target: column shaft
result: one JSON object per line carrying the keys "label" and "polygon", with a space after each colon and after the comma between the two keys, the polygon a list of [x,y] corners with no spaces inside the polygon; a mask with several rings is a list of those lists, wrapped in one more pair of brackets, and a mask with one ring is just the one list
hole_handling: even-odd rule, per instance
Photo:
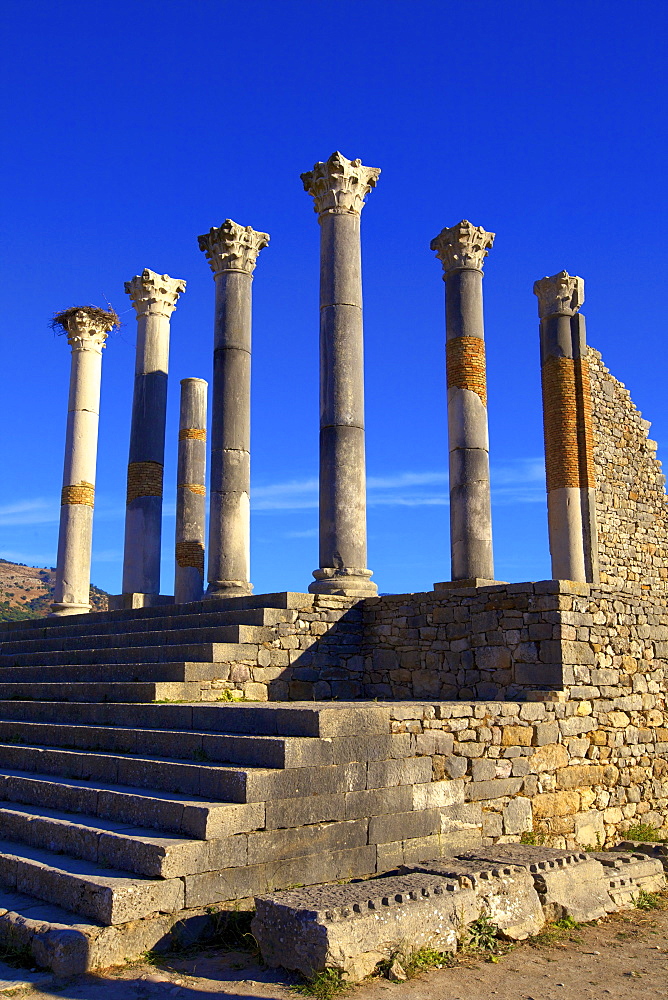
{"label": "column shaft", "polygon": [[216,275],[216,303],[214,341],[212,437],[211,449],[208,590],[209,596],[233,596],[253,593],[250,578],[250,402],[251,380],[251,275],[240,271],[226,271]]}
{"label": "column shaft", "polygon": [[493,243],[494,235],[464,220],[456,226],[443,230],[431,243],[443,265],[446,288],[446,358],[449,456],[451,581],[494,581],[490,484],[486,373],[482,290],[483,260]]}
{"label": "column shaft", "polygon": [[116,314],[84,307],[62,313],[55,320],[67,333],[72,352],[64,465],[56,576],[52,614],[57,615],[81,614],[90,611],[89,595],[99,416],[102,350],[107,334],[117,323]]}
{"label": "column shaft", "polygon": [[206,494],[205,483],[206,448],[206,402],[207,384],[203,379],[189,378],[181,381],[176,510],[175,580],[174,590],[175,604],[202,600],[204,567],[204,543]]}
{"label": "column shaft", "polygon": [[452,581],[472,579],[494,580],[491,510],[488,425],[486,402],[486,374],[482,298],[482,272],[471,269],[448,272],[446,283],[446,352],[449,454],[451,556],[451,577]]}
{"label": "column shaft", "polygon": [[269,236],[227,220],[221,227],[199,237],[199,245],[208,257],[215,278],[214,359],[213,367],[208,578],[207,598],[243,596],[252,593],[250,578],[250,404],[251,382],[252,278],[258,253],[269,241]]}
{"label": "column shaft", "polygon": [[553,578],[589,582],[598,581],[598,557],[591,415],[592,404],[586,348],[585,319],[577,312],[584,299],[584,284],[581,279],[562,273],[535,283],[534,290],[539,299],[542,385],[548,515],[548,529]]}
{"label": "column shaft", "polygon": [[124,594],[160,594],[160,576],[163,479],[170,325],[170,317],[180,293],[185,290],[185,283],[145,269],[143,274],[126,283],[126,291],[131,297],[137,313],[137,343],[127,485],[124,556],[122,589]]}
{"label": "column shaft", "polygon": [[375,185],[379,170],[362,166],[359,160],[349,161],[336,152],[326,163],[316,164],[312,172],[302,175],[305,189],[314,196],[321,229],[320,252],[320,471],[319,494],[319,568],[312,573],[316,580],[308,587],[311,592],[363,597],[376,595],[377,588],[367,567],[366,491],[364,409],[364,379],[360,215],[365,195]]}

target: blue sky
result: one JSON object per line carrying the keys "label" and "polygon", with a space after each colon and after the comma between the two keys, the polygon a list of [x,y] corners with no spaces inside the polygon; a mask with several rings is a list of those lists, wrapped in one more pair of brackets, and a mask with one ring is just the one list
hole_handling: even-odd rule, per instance
{"label": "blue sky", "polygon": [[485,296],[496,576],[513,581],[549,577],[545,504],[535,279],[564,268],[585,278],[588,337],[652,424],[651,437],[667,443],[665,281],[661,258],[666,230],[666,4],[651,0],[563,3],[426,0],[166,0],[2,1],[0,12],[2,39],[2,232],[0,557],[49,566],[55,562],[70,351],[47,327],[53,312],[77,303],[113,304],[125,324],[105,349],[92,582],[114,593],[120,589],[125,485],[136,323],[122,284],[146,267],[188,280],[188,289],[173,317],[162,590],[171,593],[179,378],[211,375],[213,280],[195,237],[228,217],[272,235],[260,257],[254,284],[253,439],[253,580],[256,592],[305,589],[317,564],[318,225],[298,175],[337,149],[383,171],[363,213],[367,452],[369,483],[369,565],[382,592],[420,591],[449,576],[443,293],[440,265],[428,248],[432,236],[463,218],[498,234],[486,263]]}

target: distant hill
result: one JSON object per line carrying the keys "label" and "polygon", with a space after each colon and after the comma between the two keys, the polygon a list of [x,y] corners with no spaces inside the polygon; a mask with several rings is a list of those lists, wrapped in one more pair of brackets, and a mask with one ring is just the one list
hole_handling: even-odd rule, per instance
{"label": "distant hill", "polygon": [[[0,621],[29,619],[43,617],[49,614],[53,596],[55,581],[55,567],[39,568],[0,559]],[[108,606],[108,594],[92,585],[90,591],[90,600],[94,611],[106,610]]]}

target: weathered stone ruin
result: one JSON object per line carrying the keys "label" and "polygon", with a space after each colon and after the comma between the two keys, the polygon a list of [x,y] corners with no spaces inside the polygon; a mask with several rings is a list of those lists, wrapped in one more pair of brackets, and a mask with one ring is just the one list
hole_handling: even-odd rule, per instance
{"label": "weathered stone ruin", "polygon": [[123,585],[111,611],[88,613],[101,353],[112,319],[101,310],[69,309],[67,331],[73,354],[56,593],[52,618],[0,624],[0,942],[30,951],[35,961],[65,973],[103,967],[175,941],[206,937],[213,909],[257,904],[256,931],[266,958],[310,973],[329,964],[356,978],[396,951],[398,940],[454,951],[470,923],[486,914],[509,937],[521,938],[562,914],[582,921],[630,904],[637,892],[662,886],[665,849],[617,842],[641,822],[668,834],[668,542],[664,480],[647,424],[584,337],[583,280],[563,272],[535,283],[539,307],[552,580],[511,584],[494,581],[481,269],[494,235],[465,221],[442,231],[432,244],[445,271],[452,578],[423,593],[380,596],[367,568],[360,244],[360,211],[380,172],[336,154],[303,176],[321,227],[320,561],[307,592],[253,595],[249,560],[251,278],[268,235],[229,221],[199,238],[214,275],[216,290],[207,589],[204,585],[206,382],[182,380],[174,596],[158,592],[169,318],[186,283],[147,269],[127,284],[139,323],[129,464]]}

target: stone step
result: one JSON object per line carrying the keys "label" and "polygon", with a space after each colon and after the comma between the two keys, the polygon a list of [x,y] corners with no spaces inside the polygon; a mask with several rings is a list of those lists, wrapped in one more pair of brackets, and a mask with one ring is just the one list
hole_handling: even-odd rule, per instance
{"label": "stone step", "polygon": [[[203,628],[230,625],[261,626],[272,626],[295,619],[297,611],[271,608],[257,608],[244,611],[214,611],[179,614],[166,613],[162,615],[125,620],[119,623],[99,621],[99,613],[88,614],[82,622],[79,616],[69,616],[63,619],[42,619],[11,623],[26,626],[8,631],[0,631],[0,642],[88,636],[111,633],[117,628],[124,634],[146,631],[157,631],[187,628]],[[76,617],[76,624],[69,623]],[[54,620],[59,623],[54,627]]]}
{"label": "stone step", "polygon": [[0,643],[0,663],[6,663],[10,658],[29,655],[94,650],[116,649],[126,647],[167,647],[209,643],[256,644],[272,641],[277,635],[271,627],[251,625],[230,624],[213,627],[199,628],[181,627],[169,630],[122,632],[116,630],[81,636],[51,636],[44,638],[5,641]]}
{"label": "stone step", "polygon": [[162,758],[32,746],[0,744],[0,767],[52,775],[176,792],[229,802],[243,803],[360,790],[366,788],[366,764],[358,760],[347,764],[274,769],[225,765],[187,761],[180,758]]}
{"label": "stone step", "polygon": [[265,806],[263,802],[235,803],[208,800],[194,796],[185,796],[163,790],[156,790],[98,781],[4,768],[0,778],[0,800],[8,802],[65,810],[70,813],[84,814],[136,826],[145,826],[157,830],[175,833],[203,840],[228,837],[262,828],[265,823]]}
{"label": "stone step", "polygon": [[114,663],[152,663],[186,661],[227,662],[247,659],[256,660],[259,648],[258,644],[216,642],[161,644],[145,646],[135,645],[130,641],[128,645],[102,648],[68,649],[57,651],[6,654],[0,655],[0,668],[7,667],[43,665],[64,665]]}
{"label": "stone step", "polygon": [[[111,626],[117,626],[124,622],[147,619],[187,616],[220,612],[238,613],[265,608],[280,610],[297,610],[311,608],[316,601],[316,596],[307,593],[279,592],[280,593],[233,598],[217,599],[178,605],[168,605],[92,613],[78,615],[8,622],[0,622],[0,636],[9,638],[14,632],[32,628],[54,630],[80,625],[107,623]],[[337,599],[328,597],[328,606],[337,604]],[[341,599],[342,606],[347,606],[349,601]]]}
{"label": "stone step", "polygon": [[178,836],[159,835],[155,830],[131,826],[119,822],[29,805],[12,803],[0,806],[0,839],[18,842],[151,878],[172,878],[244,864],[247,852],[247,841],[244,835],[208,841]]}
{"label": "stone step", "polygon": [[211,680],[221,676],[221,665],[199,661],[181,661],[170,663],[109,663],[93,664],[85,663],[61,665],[48,664],[38,666],[0,667],[0,679],[2,683],[13,682],[36,682],[61,683],[102,681],[103,682],[135,682],[140,681],[183,682]]}
{"label": "stone step", "polygon": [[235,703],[154,704],[131,703],[120,706],[113,703],[0,700],[0,718],[4,720],[18,720],[66,725],[121,726],[128,728],[190,730],[257,735],[276,735],[330,738],[352,736],[363,733],[369,736],[390,734],[390,708],[376,703],[347,702]]}
{"label": "stone step", "polygon": [[[89,750],[136,754],[148,753],[152,756],[178,757],[186,760],[207,761],[271,768],[286,768],[347,763],[344,757],[351,738],[341,738],[334,740],[304,737],[226,734],[132,728],[71,725],[0,720],[0,743],[12,743],[46,747]],[[392,736],[375,737],[391,747]]]}
{"label": "stone step", "polygon": [[210,914],[203,910],[179,910],[169,914],[153,914],[140,920],[113,926],[108,926],[27,894],[0,889],[0,945],[11,951],[18,950],[29,955],[36,965],[52,969],[57,975],[69,976],[124,963],[139,957],[150,949],[189,945],[199,938],[211,933],[217,914]]}
{"label": "stone step", "polygon": [[0,884],[10,890],[27,894],[98,921],[104,925],[120,924],[156,913],[169,913],[184,907],[184,883],[180,878],[162,879],[137,878],[125,871],[105,868],[89,861],[64,856],[50,851],[9,840],[0,840]]}
{"label": "stone step", "polygon": [[159,701],[193,701],[201,696],[201,682],[106,682],[76,682],[64,684],[57,682],[33,682],[0,682],[0,702],[10,700],[43,699],[47,701],[106,702],[120,703],[131,702],[141,703]]}

